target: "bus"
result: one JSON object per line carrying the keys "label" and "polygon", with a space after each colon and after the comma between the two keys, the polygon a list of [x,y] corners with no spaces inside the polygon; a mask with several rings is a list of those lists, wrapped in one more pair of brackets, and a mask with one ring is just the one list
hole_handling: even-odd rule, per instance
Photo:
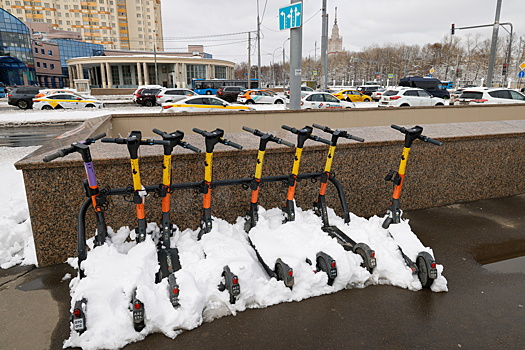
{"label": "bus", "polygon": [[[248,89],[248,80],[238,80],[216,79],[192,79],[191,88],[193,91],[200,95],[215,95],[218,89],[222,86],[240,86]],[[251,79],[250,82],[251,82],[250,87],[252,89],[258,89],[258,79]]]}

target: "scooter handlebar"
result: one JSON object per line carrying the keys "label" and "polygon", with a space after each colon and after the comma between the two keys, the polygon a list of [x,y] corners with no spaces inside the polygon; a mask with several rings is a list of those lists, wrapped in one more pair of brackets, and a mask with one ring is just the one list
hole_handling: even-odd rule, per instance
{"label": "scooter handlebar", "polygon": [[253,129],[249,127],[245,126],[242,127],[243,130],[251,133],[257,136],[262,136],[263,134],[262,132],[256,129]]}
{"label": "scooter handlebar", "polygon": [[326,139],[324,139],[315,135],[311,135],[310,134],[309,139],[319,142],[324,143],[328,145],[332,145],[331,141]]}
{"label": "scooter handlebar", "polygon": [[393,124],[392,123],[391,128],[392,128],[397,130],[403,133],[406,133],[407,131],[407,129],[403,127]]}
{"label": "scooter handlebar", "polygon": [[295,147],[295,144],[291,143],[279,138],[276,138],[276,143],[281,144],[282,144],[291,148]]}
{"label": "scooter handlebar", "polygon": [[201,153],[201,150],[198,148],[186,142],[182,141],[181,144],[182,147],[185,148],[186,148],[196,153]]}
{"label": "scooter handlebar", "polygon": [[106,136],[106,133],[103,133],[99,134],[93,137],[87,139],[86,141],[89,140],[93,143],[94,142],[100,139],[101,139]]}
{"label": "scooter handlebar", "polygon": [[314,123],[313,122],[312,126],[323,131],[331,133],[332,132],[334,131],[332,130],[327,126],[324,126]]}
{"label": "scooter handlebar", "polygon": [[123,138],[104,138],[100,140],[102,141],[100,142],[107,143],[113,143],[122,144],[126,144],[127,139]]}
{"label": "scooter handlebar", "polygon": [[298,130],[297,129],[286,125],[282,125],[282,129],[289,131],[295,134],[297,134]]}
{"label": "scooter handlebar", "polygon": [[155,128],[153,129],[152,130],[152,131],[162,137],[164,137],[165,133],[166,135],[167,133]]}
{"label": "scooter handlebar", "polygon": [[426,136],[421,135],[420,137],[419,137],[422,141],[431,143],[435,145],[440,146],[443,144],[442,142],[431,138]]}
{"label": "scooter handlebar", "polygon": [[233,142],[227,139],[223,138],[222,138],[218,141],[221,143],[225,145],[233,147],[237,149],[242,150],[243,146]]}
{"label": "scooter handlebar", "polygon": [[65,150],[60,150],[55,153],[45,156],[43,159],[44,162],[49,162],[55,159],[61,157],[63,157],[67,154],[63,151]]}
{"label": "scooter handlebar", "polygon": [[205,131],[202,130],[197,128],[193,128],[192,131],[196,133],[201,134],[203,136],[205,136]]}

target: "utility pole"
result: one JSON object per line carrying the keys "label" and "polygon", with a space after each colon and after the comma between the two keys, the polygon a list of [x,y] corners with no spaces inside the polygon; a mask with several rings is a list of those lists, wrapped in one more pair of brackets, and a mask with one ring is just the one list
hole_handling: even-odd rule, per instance
{"label": "utility pole", "polygon": [[[302,26],[290,28],[290,100],[289,109],[294,110],[299,110],[301,107],[301,89],[302,67]],[[291,4],[300,2],[302,7],[302,0],[291,0]],[[303,13],[305,8],[301,7]]]}
{"label": "utility pole", "polygon": [[494,25],[493,26],[493,31],[491,45],[487,78],[486,87],[492,87],[492,84],[494,68],[496,52],[498,35],[501,6],[502,0],[497,0],[497,5]]}
{"label": "utility pole", "polygon": [[321,85],[321,90],[324,91],[327,89],[328,59],[327,55],[328,51],[328,16],[326,8],[327,8],[327,0],[323,0],[322,7],[322,26],[321,49],[321,62],[322,66]]}
{"label": "utility pole", "polygon": [[156,40],[157,40],[156,36],[156,32],[155,30],[153,31],[154,39],[153,47],[154,51],[154,58],[155,76],[155,84],[158,85],[158,70],[157,63],[156,46]]}
{"label": "utility pole", "polygon": [[259,88],[261,88],[261,56],[260,37],[260,26],[259,7],[259,0],[257,0],[257,36],[258,56],[258,64],[257,77],[259,84]]}
{"label": "utility pole", "polygon": [[250,89],[251,89],[251,34],[252,33],[248,32],[248,58],[247,77],[247,88]]}

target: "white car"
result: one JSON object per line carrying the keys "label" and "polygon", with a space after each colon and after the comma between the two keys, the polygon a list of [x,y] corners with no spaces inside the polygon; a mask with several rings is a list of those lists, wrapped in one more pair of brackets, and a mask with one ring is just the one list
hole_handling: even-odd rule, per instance
{"label": "white car", "polygon": [[302,97],[301,102],[301,109],[333,109],[352,108],[356,107],[354,103],[345,101],[339,99],[333,95],[325,92],[310,92]]}
{"label": "white car", "polygon": [[33,108],[42,110],[65,109],[92,108],[103,108],[104,106],[103,102],[94,99],[90,99],[77,95],[66,93],[56,93],[45,96],[33,99]]}
{"label": "white car", "polygon": [[381,88],[377,90],[372,92],[371,97],[374,101],[379,101],[381,99],[382,95],[387,89],[385,88]]}
{"label": "white car", "polygon": [[237,98],[237,102],[244,104],[281,104],[285,103],[286,99],[284,96],[279,95],[274,92],[270,90],[247,90],[239,94]]}
{"label": "white car", "polygon": [[425,90],[418,88],[398,87],[400,88],[390,89],[384,92],[379,102],[379,107],[401,107],[424,106],[445,106],[445,101],[441,98],[433,97]]}
{"label": "white car", "polygon": [[187,97],[199,95],[193,91],[189,89],[181,88],[163,88],[157,93],[156,97],[156,101],[157,105],[161,105],[165,103],[175,102],[183,99]]}
{"label": "white car", "polygon": [[506,104],[525,103],[525,95],[512,89],[502,88],[472,87],[474,88],[468,88],[462,91],[461,95],[455,100],[455,104],[463,105],[490,104]]}
{"label": "white car", "polygon": [[203,96],[199,95],[198,97],[188,97],[176,102],[162,104],[162,112],[201,112],[224,111],[252,111],[256,109],[242,105],[234,105],[214,96]]}

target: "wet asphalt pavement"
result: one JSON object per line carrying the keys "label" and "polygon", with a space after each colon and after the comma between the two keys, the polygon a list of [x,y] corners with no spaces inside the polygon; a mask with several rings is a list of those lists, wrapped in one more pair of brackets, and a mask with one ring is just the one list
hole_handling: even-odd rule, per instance
{"label": "wet asphalt pavement", "polygon": [[[280,304],[264,309],[250,309],[233,316],[224,317],[170,339],[161,334],[150,335],[144,341],[126,346],[126,350],[149,349],[387,349],[525,349],[525,269],[520,273],[500,273],[487,271],[481,265],[493,262],[525,255],[525,195],[486,200],[408,212],[403,216],[410,219],[411,227],[425,245],[432,247],[437,261],[444,265],[444,274],[448,281],[449,293],[434,293],[428,290],[414,292],[391,286],[370,286],[363,289],[352,289],[297,302]],[[74,274],[74,270],[64,264],[52,267],[33,269],[21,267],[0,271],[0,342],[2,349],[60,349],[69,332],[68,318],[69,300],[68,281],[60,281],[67,272]],[[34,310],[48,299],[55,302],[48,302],[41,313]]]}

